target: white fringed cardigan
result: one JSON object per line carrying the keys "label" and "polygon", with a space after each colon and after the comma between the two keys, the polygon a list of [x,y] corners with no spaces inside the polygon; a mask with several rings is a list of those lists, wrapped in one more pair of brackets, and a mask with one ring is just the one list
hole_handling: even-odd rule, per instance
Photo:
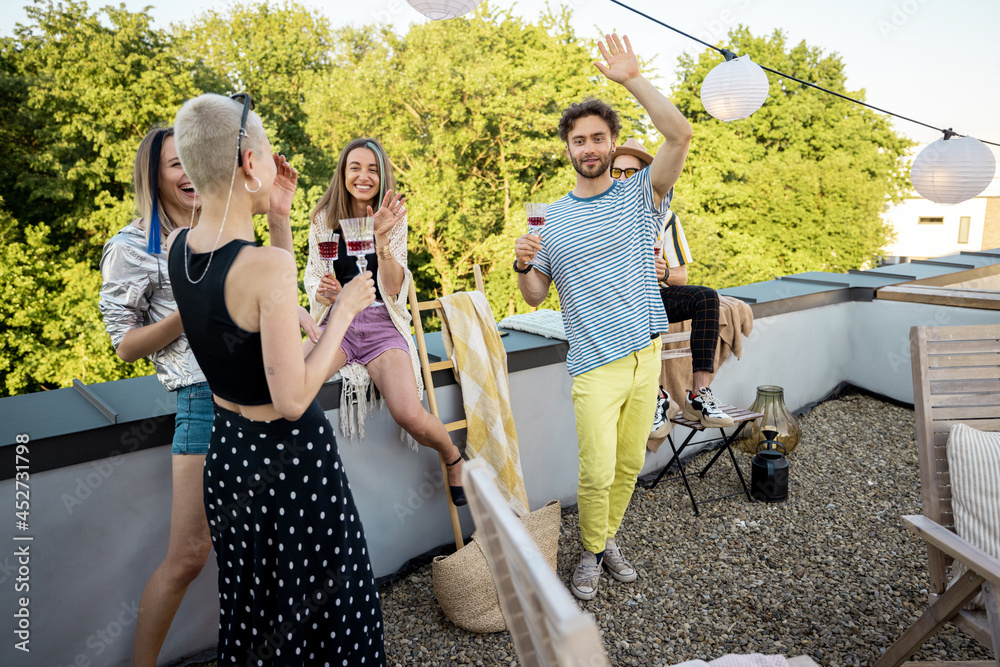
{"label": "white fringed cardigan", "polygon": [[[417,353],[410,330],[412,318],[407,308],[407,300],[412,273],[407,266],[407,219],[405,214],[390,231],[390,252],[404,270],[403,282],[395,299],[391,299],[383,283],[383,273],[379,272],[377,278],[378,286],[393,324],[407,342],[417,389],[418,401],[423,395],[423,381]],[[365,366],[357,363],[349,363],[339,371],[344,379],[340,407],[340,430],[343,435],[364,438],[364,420],[374,407],[374,386]],[[325,306],[316,300],[316,290],[326,270],[320,257],[318,244],[322,234],[328,231],[325,212],[320,212],[312,219],[308,240],[309,252],[304,278],[304,285],[309,298],[311,314],[316,317]],[[417,445],[410,436],[401,430],[401,439],[405,438],[414,449]]]}

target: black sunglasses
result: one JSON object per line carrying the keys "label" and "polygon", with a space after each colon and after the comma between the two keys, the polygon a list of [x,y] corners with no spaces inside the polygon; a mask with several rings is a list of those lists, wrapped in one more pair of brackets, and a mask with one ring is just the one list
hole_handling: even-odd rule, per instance
{"label": "black sunglasses", "polygon": [[625,177],[629,178],[637,173],[641,169],[633,168],[629,168],[623,169],[615,167],[611,167],[611,176],[616,179],[620,177],[624,172]]}
{"label": "black sunglasses", "polygon": [[243,103],[243,108],[241,118],[241,122],[238,139],[238,166],[243,167],[242,149],[241,151],[242,140],[246,133],[245,129],[249,111],[255,108],[255,104],[251,95],[247,93],[238,93],[231,95],[231,99]]}

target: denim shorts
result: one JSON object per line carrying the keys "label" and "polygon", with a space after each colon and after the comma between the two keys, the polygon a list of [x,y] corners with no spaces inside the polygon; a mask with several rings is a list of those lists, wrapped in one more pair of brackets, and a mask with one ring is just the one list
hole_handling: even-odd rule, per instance
{"label": "denim shorts", "polygon": [[208,452],[214,418],[214,406],[211,389],[206,381],[183,387],[177,390],[177,405],[174,434],[171,453],[175,455],[204,455]]}

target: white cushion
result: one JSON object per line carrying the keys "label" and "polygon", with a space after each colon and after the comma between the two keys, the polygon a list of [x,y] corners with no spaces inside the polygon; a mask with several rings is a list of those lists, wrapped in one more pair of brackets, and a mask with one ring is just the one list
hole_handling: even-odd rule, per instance
{"label": "white cushion", "polygon": [[[964,424],[957,424],[952,427],[947,444],[947,454],[952,486],[952,502],[955,519],[956,533],[972,545],[1000,560],[1000,433],[979,431]],[[960,577],[968,568],[956,561],[953,565],[953,581]],[[979,594],[969,606],[983,608],[982,600]]]}

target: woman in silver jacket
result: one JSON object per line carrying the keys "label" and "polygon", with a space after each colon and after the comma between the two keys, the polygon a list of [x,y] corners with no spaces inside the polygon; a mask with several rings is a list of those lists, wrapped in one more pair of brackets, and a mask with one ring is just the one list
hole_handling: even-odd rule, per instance
{"label": "woman in silver jacket", "polygon": [[[138,217],[105,244],[101,262],[102,284],[99,307],[118,357],[129,363],[147,356],[153,363],[162,386],[178,394],[172,449],[172,503],[168,554],[146,584],[139,606],[133,653],[134,667],[153,667],[173,619],[189,585],[203,569],[212,546],[203,501],[203,470],[214,418],[212,394],[188,344],[170,286],[165,251],[160,259],[161,244],[176,227],[196,224],[201,203],[178,159],[172,128],[152,129],[140,143],[133,172]],[[271,244],[292,251],[290,209],[298,175],[282,156],[274,155],[277,171],[268,218]],[[307,312],[300,308],[300,321],[315,342],[319,333]]]}

